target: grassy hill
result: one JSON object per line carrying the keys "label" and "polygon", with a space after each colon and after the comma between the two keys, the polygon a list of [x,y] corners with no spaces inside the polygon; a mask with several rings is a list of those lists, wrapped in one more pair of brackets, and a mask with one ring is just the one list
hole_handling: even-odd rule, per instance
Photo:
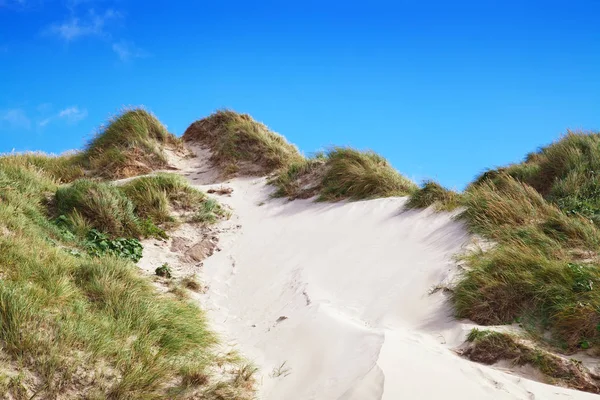
{"label": "grassy hill", "polygon": [[[59,157],[36,154],[12,154],[0,157],[0,355],[0,392],[13,399],[52,398],[123,399],[185,398],[225,399],[252,398],[247,381],[251,376],[236,361],[216,353],[217,338],[207,327],[203,312],[193,304],[169,294],[158,294],[148,278],[142,276],[135,265],[143,250],[138,238],[166,235],[165,231],[179,223],[172,215],[172,209],[185,210],[192,221],[197,215],[205,217],[206,195],[190,187],[180,176],[164,174],[136,179],[118,187],[102,178],[135,175],[167,166],[162,154],[164,146],[181,146],[152,115],[142,110],[130,110],[112,120],[83,152]],[[213,374],[223,365],[231,365],[230,372],[219,376]],[[216,220],[222,214],[219,207],[212,207]]]}

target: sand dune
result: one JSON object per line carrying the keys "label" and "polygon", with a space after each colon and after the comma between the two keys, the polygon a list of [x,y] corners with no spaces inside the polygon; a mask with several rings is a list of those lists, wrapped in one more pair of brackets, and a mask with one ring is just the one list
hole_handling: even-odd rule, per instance
{"label": "sand dune", "polygon": [[[450,214],[429,211],[403,211],[404,198],[391,198],[357,202],[317,203],[307,200],[286,201],[269,199],[270,189],[263,179],[236,178],[226,184],[234,189],[232,196],[218,198],[233,209],[232,219],[223,223],[219,246],[221,250],[204,261],[200,275],[209,288],[201,300],[216,330],[259,367],[260,399],[342,399],[346,400],[395,399],[592,399],[594,395],[539,383],[497,368],[480,365],[461,358],[453,350],[463,342],[466,334],[474,325],[468,321],[455,321],[444,290],[433,290],[440,284],[451,280],[458,268],[452,256],[465,250],[473,241],[460,223],[453,220]],[[191,182],[206,190],[217,177],[205,164],[205,153],[201,157],[183,161],[178,165]]]}

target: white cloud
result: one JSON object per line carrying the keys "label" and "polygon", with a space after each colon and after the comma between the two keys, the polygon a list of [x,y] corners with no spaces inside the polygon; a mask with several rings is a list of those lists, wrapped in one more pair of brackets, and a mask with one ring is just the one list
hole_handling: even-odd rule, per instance
{"label": "white cloud", "polygon": [[58,118],[65,119],[69,124],[74,124],[84,119],[89,115],[86,109],[80,109],[76,106],[66,108],[58,113]]}
{"label": "white cloud", "polygon": [[68,124],[72,125],[76,124],[84,119],[88,116],[88,111],[85,109],[81,109],[77,106],[72,106],[66,108],[55,114],[43,119],[38,122],[38,127],[42,128],[46,126],[51,122],[56,120],[60,120],[64,121]]}
{"label": "white cloud", "polygon": [[11,109],[0,111],[0,128],[6,126],[10,129],[31,129],[31,121],[28,117],[26,113],[23,109],[18,108],[16,109]]}
{"label": "white cloud", "polygon": [[131,42],[121,41],[113,44],[112,47],[113,51],[117,54],[121,61],[126,62],[136,58],[141,58],[148,57],[149,54],[142,49],[137,47]]}
{"label": "white cloud", "polygon": [[94,10],[90,10],[88,14],[84,19],[73,15],[69,20],[59,24],[52,24],[47,30],[47,32],[58,36],[68,42],[84,36],[108,36],[106,29],[106,25],[111,21],[121,17],[120,13],[112,9],[108,9],[102,14],[97,14]]}
{"label": "white cloud", "polygon": [[46,126],[50,121],[51,123],[52,118],[47,118],[45,119],[44,119],[37,124],[41,127],[42,127]]}

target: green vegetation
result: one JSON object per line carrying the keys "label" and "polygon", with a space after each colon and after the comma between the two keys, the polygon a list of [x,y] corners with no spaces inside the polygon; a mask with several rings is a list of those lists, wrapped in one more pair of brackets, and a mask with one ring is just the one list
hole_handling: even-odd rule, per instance
{"label": "green vegetation", "polygon": [[559,206],[547,200],[536,189],[504,172],[500,172],[471,186],[464,194],[465,212],[461,215],[472,231],[493,240],[496,244],[491,249],[465,256],[469,267],[453,293],[459,317],[467,317],[479,323],[490,324],[510,323],[519,318],[528,329],[534,332],[550,331],[552,335],[551,343],[570,351],[574,349],[597,344],[600,336],[600,272],[598,265],[598,252],[600,245],[600,232],[595,224],[577,213],[565,213]]}
{"label": "green vegetation", "polygon": [[197,142],[208,147],[212,150],[211,162],[221,168],[225,176],[236,174],[247,175],[265,175],[302,159],[296,147],[290,144],[281,136],[271,131],[264,125],[255,121],[248,114],[241,114],[228,110],[224,110],[216,112],[208,117],[195,122],[186,130],[183,136],[183,140]]}
{"label": "green vegetation", "polygon": [[18,168],[21,167],[27,169],[38,169],[42,171],[51,178],[57,182],[62,183],[67,183],[84,176],[85,172],[81,164],[82,156],[78,153],[67,154],[61,156],[49,155],[39,152],[33,152],[29,153],[21,153],[2,155],[2,165],[6,166],[11,165]]}
{"label": "green vegetation", "polygon": [[155,269],[155,274],[158,276],[166,278],[171,278],[172,276],[172,271],[168,263],[165,263]]}
{"label": "green vegetation", "polygon": [[215,200],[210,198],[206,198],[202,203],[199,208],[193,216],[192,221],[205,224],[210,224],[215,223],[218,219],[225,218],[229,218],[229,213],[223,209],[223,207]]}
{"label": "green vegetation", "polygon": [[426,208],[433,205],[437,211],[453,211],[461,205],[461,195],[457,192],[446,189],[436,182],[430,180],[423,183],[422,187],[412,193],[406,204],[406,208],[410,209],[421,208]]}
{"label": "green vegetation", "polygon": [[138,108],[125,111],[110,120],[108,124],[100,130],[95,139],[91,141],[82,156],[85,160],[86,167],[90,168],[96,175],[111,179],[124,178],[148,173],[154,170],[169,166],[162,148],[167,146],[177,149],[182,149],[182,142],[167,131],[157,118],[143,109]]}
{"label": "green vegetation", "polygon": [[174,174],[160,173],[159,174],[137,178],[126,183],[118,188],[134,203],[135,212],[142,218],[150,220],[153,224],[167,228],[172,227],[177,221],[173,216],[170,208],[180,211],[187,211],[193,213],[205,208],[207,203],[217,203],[203,193],[191,187],[183,177]]}
{"label": "green vegetation", "polygon": [[305,198],[309,198],[318,194],[321,189],[323,176],[326,168],[327,156],[323,153],[319,153],[315,157],[296,161],[292,163],[286,168],[282,169],[276,176],[271,179],[269,183],[275,186],[276,190],[273,197],[286,197],[290,199]]}
{"label": "green vegetation", "polygon": [[137,217],[132,203],[115,185],[84,178],[67,185],[59,187],[56,192],[54,205],[57,215],[65,215],[70,220],[83,218],[86,224],[99,231],[104,232],[112,236],[128,236],[139,237],[141,232]]}
{"label": "green vegetation", "polygon": [[143,247],[139,241],[139,240],[132,238],[123,238],[111,239],[105,234],[94,229],[91,229],[88,233],[84,244],[89,254],[95,256],[100,256],[106,254],[111,254],[117,257],[128,259],[135,263],[137,263],[142,257],[142,253]]}
{"label": "green vegetation", "polygon": [[[178,219],[173,215],[173,211],[188,212],[190,221],[208,223],[214,223],[226,214],[223,208],[214,200],[189,185],[184,178],[171,174],[161,173],[154,175],[136,178],[120,186],[85,178],[77,180],[68,185],[62,186],[56,191],[53,207],[55,214],[60,216],[63,223],[75,233],[84,236],[93,228],[112,237],[166,237],[165,230],[177,225]],[[204,216],[200,221],[199,215]]]}
{"label": "green vegetation", "polygon": [[322,180],[322,188],[320,194],[320,200],[334,201],[346,198],[357,200],[381,197],[402,196],[408,194],[416,189],[416,185],[393,169],[386,159],[373,152],[362,152],[348,148],[335,148],[327,153],[327,166],[325,174]]}
{"label": "green vegetation", "polygon": [[[9,398],[63,398],[157,399],[162,398],[251,399],[253,380],[247,367],[233,357],[215,353],[216,338],[207,328],[203,313],[194,305],[168,294],[160,294],[131,261],[139,260],[141,248],[135,237],[143,234],[146,221],[156,217],[154,209],[142,200],[155,194],[144,194],[144,190],[164,190],[171,206],[199,207],[202,203],[201,197],[163,177],[153,178],[153,183],[135,184],[125,188],[84,178],[79,156],[52,157],[36,154],[0,156],[0,337],[1,347],[0,390]],[[95,148],[111,149],[111,145],[97,139]],[[217,377],[214,372],[224,369],[228,371]]]}
{"label": "green vegetation", "polygon": [[577,214],[600,223],[600,133],[577,133],[569,132],[562,139],[548,146],[541,148],[538,152],[529,154],[523,163],[513,165],[486,172],[475,181],[473,186],[489,179],[494,180],[502,174],[510,175],[516,179],[529,185],[535,189],[547,200],[557,205],[566,213],[571,215]]}
{"label": "green vegetation", "polygon": [[556,384],[594,393],[600,393],[600,387],[596,376],[592,374],[577,361],[569,360],[536,348],[508,334],[494,331],[473,329],[468,336],[467,341],[471,344],[464,350],[463,355],[474,361],[490,364],[503,360],[508,360],[519,366],[528,364],[536,368],[546,377],[547,383]]}
{"label": "green vegetation", "polygon": [[363,152],[348,148],[341,148],[337,147],[324,154],[319,154],[314,158],[295,162],[290,165],[271,180],[271,184],[275,185],[277,189],[274,195],[278,197],[299,198],[305,198],[318,194],[321,201],[338,201],[344,199],[357,200],[406,195],[416,190],[416,184],[401,175],[382,157],[373,152]]}

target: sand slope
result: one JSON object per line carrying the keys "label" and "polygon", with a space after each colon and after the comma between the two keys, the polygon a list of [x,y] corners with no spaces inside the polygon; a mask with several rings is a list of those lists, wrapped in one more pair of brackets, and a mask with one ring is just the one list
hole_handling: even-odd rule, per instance
{"label": "sand slope", "polygon": [[[462,359],[452,349],[461,344],[473,323],[454,320],[444,292],[431,290],[453,277],[457,268],[452,256],[462,251],[472,240],[461,225],[448,214],[425,211],[403,211],[404,197],[347,203],[315,203],[309,200],[286,201],[268,199],[270,189],[263,179],[238,178],[226,184],[234,189],[232,197],[217,197],[233,209],[233,217],[221,225],[220,250],[203,262],[200,277],[210,287],[201,300],[215,328],[260,368],[260,399],[342,399],[346,400],[395,399],[591,399],[595,395],[547,385]],[[178,165],[191,182],[206,190],[216,177],[205,165],[206,154],[201,152],[201,157],[183,161]]]}

